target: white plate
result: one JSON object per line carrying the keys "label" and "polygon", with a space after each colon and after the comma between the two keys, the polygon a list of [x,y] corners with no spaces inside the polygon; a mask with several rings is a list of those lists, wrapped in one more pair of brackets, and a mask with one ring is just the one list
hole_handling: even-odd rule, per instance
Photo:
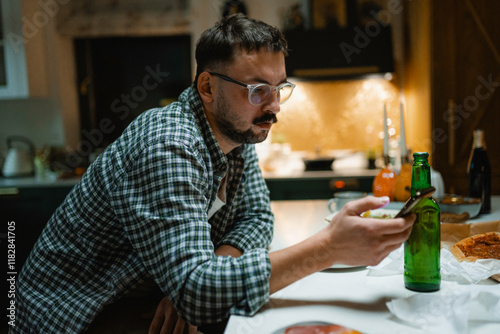
{"label": "white plate", "polygon": [[[384,209],[380,209],[370,210],[370,215],[371,217],[376,216],[381,216],[386,215],[391,217],[395,217],[399,211],[400,210],[392,209],[388,209],[382,208]],[[325,220],[325,221],[329,223],[334,216],[339,212],[337,211],[332,213],[323,219]]]}
{"label": "white plate", "polygon": [[317,325],[321,326],[332,325],[332,323],[330,323],[319,321],[310,321],[306,322],[301,322],[294,324],[292,324],[277,330],[271,334],[284,334],[285,330],[290,327],[297,326],[312,326]]}
{"label": "white plate", "polygon": [[330,269],[347,269],[358,268],[367,267],[364,265],[349,265],[339,264],[335,264],[331,266]]}

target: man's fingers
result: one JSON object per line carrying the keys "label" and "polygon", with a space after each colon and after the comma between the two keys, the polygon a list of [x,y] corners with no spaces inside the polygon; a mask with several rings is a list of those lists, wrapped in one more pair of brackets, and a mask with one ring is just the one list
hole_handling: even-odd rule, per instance
{"label": "man's fingers", "polygon": [[182,334],[186,333],[191,334],[197,334],[197,327],[190,325],[183,319],[179,316],[169,299],[165,296],[160,302],[157,308],[149,329],[149,334]]}
{"label": "man's fingers", "polygon": [[385,196],[381,197],[367,196],[366,197],[346,203],[343,207],[350,212],[352,212],[357,215],[359,215],[364,212],[370,210],[381,208],[387,205],[390,201],[389,197]]}
{"label": "man's fingers", "polygon": [[149,329],[149,334],[170,334],[175,325],[177,321],[178,316],[175,310],[170,302],[166,296],[160,302],[157,308]]}
{"label": "man's fingers", "polygon": [[413,213],[409,215],[402,218],[392,218],[388,219],[372,218],[363,218],[367,219],[367,223],[377,225],[377,230],[381,233],[387,235],[394,234],[398,234],[409,229],[411,230],[416,217]]}
{"label": "man's fingers", "polygon": [[175,327],[173,333],[174,334],[184,334],[184,330],[186,326],[186,322],[181,318],[179,317],[175,325]]}
{"label": "man's fingers", "polygon": [[403,242],[407,240],[411,232],[412,228],[413,227],[410,227],[405,230],[398,233],[386,235],[386,239],[384,243],[388,245],[394,245],[398,248]]}
{"label": "man's fingers", "polygon": [[161,307],[159,305],[157,308],[154,316],[149,329],[149,334],[156,334],[160,333],[160,327],[161,329],[163,322],[164,324],[164,313]]}

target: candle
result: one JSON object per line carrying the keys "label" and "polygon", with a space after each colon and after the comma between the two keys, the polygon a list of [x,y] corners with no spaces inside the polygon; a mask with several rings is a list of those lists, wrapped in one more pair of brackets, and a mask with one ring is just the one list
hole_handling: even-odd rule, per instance
{"label": "candle", "polygon": [[383,124],[384,130],[383,149],[383,154],[384,158],[388,156],[389,149],[388,140],[387,118],[386,104],[384,104],[384,113]]}
{"label": "candle", "polygon": [[400,143],[401,155],[401,159],[405,159],[405,158],[407,155],[407,150],[405,138],[405,125],[404,118],[403,105],[404,104],[400,103]]}

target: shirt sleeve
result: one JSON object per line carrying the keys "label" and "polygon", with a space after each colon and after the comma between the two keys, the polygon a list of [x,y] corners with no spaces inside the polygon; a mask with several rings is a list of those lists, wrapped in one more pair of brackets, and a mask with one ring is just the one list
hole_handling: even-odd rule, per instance
{"label": "shirt sleeve", "polygon": [[243,179],[239,189],[241,200],[238,204],[237,213],[234,220],[235,224],[229,233],[224,236],[220,243],[230,245],[244,252],[254,249],[263,248],[267,248],[271,243],[273,235],[273,226],[274,218],[270,206],[270,202],[269,191],[261,173],[254,145],[247,145],[243,153],[245,160],[245,167]]}
{"label": "shirt sleeve", "polygon": [[220,321],[228,317],[229,313],[248,315],[254,314],[269,298],[270,261],[267,250],[261,248],[250,251],[238,258],[215,256],[207,215],[207,192],[211,185],[207,184],[209,176],[199,150],[179,141],[170,141],[169,145],[163,142],[151,144],[142,151],[135,160],[134,165],[127,171],[123,181],[116,189],[112,201],[113,207],[124,227],[125,235],[129,240],[133,250],[162,290],[186,320],[194,325],[198,325]]}

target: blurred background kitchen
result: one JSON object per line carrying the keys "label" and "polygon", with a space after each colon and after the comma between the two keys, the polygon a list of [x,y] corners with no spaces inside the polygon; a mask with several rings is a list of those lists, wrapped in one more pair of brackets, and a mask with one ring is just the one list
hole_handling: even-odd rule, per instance
{"label": "blurred background kitchen", "polygon": [[[500,194],[500,141],[496,133],[500,126],[500,37],[496,33],[500,28],[496,15],[500,10],[500,2],[492,0],[429,1],[381,0],[212,0],[1,0],[0,103],[0,142],[1,162],[7,162],[10,152],[30,146],[15,135],[27,138],[33,143],[36,157],[33,167],[34,179],[70,179],[80,176],[91,161],[139,114],[148,108],[168,105],[191,83],[195,70],[194,51],[197,38],[226,12],[240,11],[282,29],[290,42],[290,55],[287,61],[289,80],[298,85],[290,101],[284,105],[268,140],[258,146],[262,166],[274,199],[327,198],[340,189],[371,191],[372,180],[382,165],[383,131],[383,109],[386,104],[390,158],[396,172],[400,163],[401,123],[401,106],[405,123],[404,140],[410,152],[428,151],[433,168],[441,172],[447,192],[467,194],[467,165],[472,145],[472,131],[477,128],[483,128],[492,168],[492,193]],[[304,159],[328,160],[326,171],[305,172]],[[16,186],[15,178],[9,178],[10,185]]]}

